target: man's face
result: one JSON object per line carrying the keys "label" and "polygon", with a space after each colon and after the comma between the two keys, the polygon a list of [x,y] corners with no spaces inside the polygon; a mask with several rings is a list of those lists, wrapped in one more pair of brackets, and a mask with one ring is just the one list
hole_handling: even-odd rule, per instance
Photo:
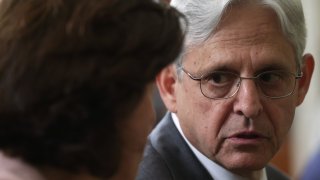
{"label": "man's face", "polygon": [[[296,106],[302,102],[304,97],[299,95],[299,79],[293,95],[279,99],[271,99],[263,95],[253,80],[243,80],[240,88],[236,95],[228,99],[220,100],[213,100],[206,97],[201,93],[199,82],[189,78],[185,73],[181,72],[181,77],[177,78],[173,86],[173,99],[163,98],[169,110],[177,114],[183,131],[188,140],[201,152],[209,158],[230,170],[237,173],[262,169],[276,153],[286,136],[292,124]],[[233,7],[223,19],[215,33],[204,45],[193,48],[184,56],[182,66],[192,74],[198,77],[213,71],[221,70],[236,73],[243,77],[253,77],[262,72],[270,70],[284,70],[296,74],[297,67],[293,48],[282,33],[275,14],[269,10],[252,6],[243,8]]]}

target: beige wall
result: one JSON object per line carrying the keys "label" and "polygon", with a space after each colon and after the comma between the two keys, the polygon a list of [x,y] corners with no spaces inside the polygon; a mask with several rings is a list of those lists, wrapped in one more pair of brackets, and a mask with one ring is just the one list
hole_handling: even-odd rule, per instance
{"label": "beige wall", "polygon": [[311,84],[309,92],[303,104],[298,108],[294,125],[292,130],[292,148],[291,155],[293,164],[292,167],[292,174],[298,175],[302,170],[306,162],[318,146],[320,149],[320,70],[320,66],[319,62],[320,58],[320,13],[319,9],[320,5],[320,0],[301,0],[303,4],[307,26],[308,32],[306,52],[313,53],[316,62],[315,65],[315,70]]}

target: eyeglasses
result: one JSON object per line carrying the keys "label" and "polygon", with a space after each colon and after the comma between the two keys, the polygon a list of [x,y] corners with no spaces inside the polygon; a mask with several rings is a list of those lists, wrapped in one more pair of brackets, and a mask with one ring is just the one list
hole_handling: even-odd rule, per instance
{"label": "eyeglasses", "polygon": [[296,80],[301,78],[303,75],[301,71],[297,76],[293,73],[281,70],[266,71],[259,74],[254,77],[242,77],[235,73],[224,71],[215,71],[206,75],[203,75],[197,78],[182,67],[180,68],[193,80],[200,82],[200,88],[203,95],[208,98],[217,100],[220,99],[226,99],[232,97],[237,93],[240,88],[242,80],[248,79],[253,80],[264,96],[273,99],[283,98],[292,95],[295,89]]}

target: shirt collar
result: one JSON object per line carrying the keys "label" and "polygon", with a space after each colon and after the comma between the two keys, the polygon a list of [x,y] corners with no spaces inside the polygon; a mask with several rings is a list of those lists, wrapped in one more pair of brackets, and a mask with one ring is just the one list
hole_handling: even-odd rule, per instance
{"label": "shirt collar", "polygon": [[[224,168],[208,158],[196,149],[188,140],[185,136],[182,130],[180,125],[179,120],[175,113],[171,113],[172,118],[175,125],[181,135],[192,151],[200,162],[207,170],[212,177],[213,179],[217,179],[240,180],[246,180],[246,178],[244,178],[229,171]],[[259,176],[258,180],[267,180],[267,177],[265,168],[263,168],[263,169],[257,172],[258,176]]]}

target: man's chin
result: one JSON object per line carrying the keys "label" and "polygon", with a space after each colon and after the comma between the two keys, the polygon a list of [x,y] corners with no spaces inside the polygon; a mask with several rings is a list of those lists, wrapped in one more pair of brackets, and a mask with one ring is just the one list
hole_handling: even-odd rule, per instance
{"label": "man's chin", "polygon": [[243,154],[232,157],[232,156],[220,162],[224,162],[222,165],[228,170],[229,170],[236,173],[236,174],[240,174],[242,172],[249,172],[258,171],[262,169],[267,165],[271,158],[267,158],[267,156],[263,155],[265,156],[254,154]]}

